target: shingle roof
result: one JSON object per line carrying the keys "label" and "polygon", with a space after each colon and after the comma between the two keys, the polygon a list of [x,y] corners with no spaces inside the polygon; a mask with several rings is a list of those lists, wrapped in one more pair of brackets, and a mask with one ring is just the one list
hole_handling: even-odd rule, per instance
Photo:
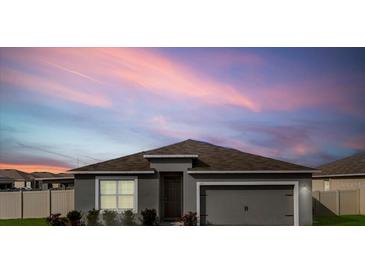
{"label": "shingle roof", "polygon": [[25,172],[19,170],[13,169],[1,169],[0,172],[1,175],[11,178],[15,180],[29,180],[33,179],[33,176]]}
{"label": "shingle roof", "polygon": [[31,172],[33,173],[28,174],[34,177],[34,179],[41,178],[49,178],[66,177],[71,175],[64,173],[57,173],[59,174],[48,172]]}
{"label": "shingle roof", "polygon": [[142,152],[107,161],[94,164],[71,170],[71,172],[84,171],[151,171],[150,164],[148,160],[143,157],[143,155],[150,154],[167,155],[196,154],[200,157],[195,160],[195,164],[191,170],[194,171],[262,171],[294,171],[298,170],[303,171],[310,171],[314,169],[286,162],[265,157],[243,152],[235,149],[223,147],[204,142],[189,139],[185,141],[144,152]]}
{"label": "shingle roof", "polygon": [[322,172],[318,174],[318,176],[333,175],[344,175],[365,174],[365,152],[362,152],[330,163],[328,163],[320,166],[319,168]]}
{"label": "shingle roof", "polygon": [[15,180],[6,176],[4,176],[0,174],[0,184],[7,184],[15,182],[13,181]]}

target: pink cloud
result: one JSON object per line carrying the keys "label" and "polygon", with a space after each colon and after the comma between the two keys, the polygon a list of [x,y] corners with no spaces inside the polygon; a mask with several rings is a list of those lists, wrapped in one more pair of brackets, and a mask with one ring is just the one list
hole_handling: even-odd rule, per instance
{"label": "pink cloud", "polygon": [[178,139],[199,138],[200,135],[199,132],[195,131],[191,127],[187,128],[185,126],[181,125],[177,125],[172,122],[165,117],[161,115],[157,115],[157,116],[152,117],[149,122],[150,127],[152,127],[152,130],[163,136]]}
{"label": "pink cloud", "polygon": [[197,72],[173,61],[161,55],[146,50],[126,48],[120,49],[101,49],[100,51],[108,58],[112,59],[115,64],[109,72],[122,82],[133,86],[142,88],[147,92],[177,99],[186,98],[191,98],[207,104],[225,104],[232,105],[249,109],[253,111],[258,111],[258,106],[248,96],[244,95],[245,91],[239,90],[233,86],[211,79],[204,75],[201,75]]}
{"label": "pink cloud", "polygon": [[257,100],[259,100],[262,110],[289,111],[300,109],[316,107],[325,107],[329,109],[336,109],[345,112],[358,115],[364,114],[364,109],[360,104],[356,104],[351,97],[352,94],[356,94],[356,89],[350,86],[344,87],[337,84],[334,79],[327,79],[317,80],[319,79],[311,81],[303,81],[296,84],[286,84],[278,85],[259,91]]}
{"label": "pink cloud", "polygon": [[300,144],[295,144],[292,148],[293,151],[295,156],[303,156],[315,153],[316,152],[317,152],[316,148],[312,145],[303,143],[298,143]]}
{"label": "pink cloud", "polygon": [[65,100],[98,107],[109,107],[113,104],[108,98],[101,93],[90,91],[85,91],[77,90],[74,88],[68,87],[64,81],[58,80],[54,80],[47,78],[34,75],[11,69],[5,68],[1,68],[1,76],[0,81],[1,83],[19,87],[27,90],[31,90],[35,92],[43,94],[48,96],[55,97]]}
{"label": "pink cloud", "polygon": [[66,171],[70,168],[66,167],[49,165],[35,164],[17,164],[0,162],[0,169],[15,169],[20,170],[26,172],[33,172],[40,171],[44,172],[61,173]]}
{"label": "pink cloud", "polygon": [[[114,89],[124,87],[142,88],[144,92],[177,100],[186,99],[192,99],[204,104],[217,105],[231,105],[255,111],[259,110],[258,104],[249,98],[245,90],[215,79],[212,79],[198,71],[177,62],[152,50],[128,48],[46,48],[44,49],[34,49],[22,52],[14,51],[6,57],[22,64],[26,62],[44,74],[49,75],[64,73],[86,80],[95,82],[103,88],[105,97],[119,96],[128,91],[124,88],[123,91]],[[45,83],[40,85],[50,85],[46,78],[42,79],[38,78]],[[254,57],[244,57],[250,60]],[[104,89],[112,86],[113,89]],[[67,82],[67,77],[62,81]],[[238,57],[236,61],[242,61]]]}
{"label": "pink cloud", "polygon": [[359,149],[361,150],[365,149],[365,134],[357,136],[355,136],[350,138],[345,142],[345,146],[355,149]]}
{"label": "pink cloud", "polygon": [[92,77],[78,71],[70,68],[66,67],[53,63],[45,61],[44,62],[44,63],[52,67],[56,68],[60,70],[65,71],[74,75],[76,75],[85,79],[87,79],[97,83],[102,84],[102,82]]}
{"label": "pink cloud", "polygon": [[[65,94],[64,98],[68,97],[72,100],[80,103],[90,101],[86,98],[91,95],[91,105],[108,105],[117,97],[137,97],[142,93],[154,95],[172,100],[194,100],[200,104],[211,105],[227,105],[239,107],[255,111],[286,111],[315,107],[335,108],[348,113],[357,114],[364,114],[364,108],[353,102],[350,95],[353,91],[348,87],[342,87],[337,84],[334,79],[319,79],[308,81],[304,80],[296,83],[272,85],[266,88],[258,87],[249,88],[245,83],[238,86],[223,80],[213,78],[197,69],[182,64],[152,49],[128,48],[43,48],[41,49],[12,50],[3,56],[8,60],[14,60],[23,65],[27,63],[30,67],[40,71],[45,78],[38,76],[36,85],[51,86],[48,76],[59,77],[57,82],[53,81],[52,88],[60,91],[58,96]],[[209,64],[223,67],[232,64],[245,64],[251,67],[265,63],[262,57],[254,54],[231,52],[208,52],[202,58]],[[89,90],[85,91],[68,85],[69,80],[78,78],[84,88],[85,83],[96,85],[93,92]],[[263,76],[256,72],[256,75],[260,80]],[[93,98],[100,96],[101,100]]]}
{"label": "pink cloud", "polygon": [[228,51],[224,51],[221,53],[217,54],[216,55],[214,51],[211,53],[209,52],[200,57],[210,64],[214,66],[223,67],[235,65],[244,65],[257,66],[265,64],[265,60],[260,56],[256,54],[237,52]]}

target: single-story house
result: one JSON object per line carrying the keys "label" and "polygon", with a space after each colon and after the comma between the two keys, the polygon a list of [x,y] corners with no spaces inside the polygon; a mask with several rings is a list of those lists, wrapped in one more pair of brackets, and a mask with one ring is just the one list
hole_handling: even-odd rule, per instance
{"label": "single-story house", "polygon": [[312,173],[317,171],[311,168],[243,152],[235,149],[223,147],[204,142],[192,140],[187,140],[178,143],[74,169],[69,172],[75,175],[75,209],[85,212],[93,208],[122,210],[133,209],[137,214],[146,208],[156,208],[161,221],[170,221],[175,220],[190,211],[197,213],[200,225],[312,225]]}
{"label": "single-story house", "polygon": [[34,178],[27,173],[19,170],[13,169],[1,169],[0,171],[0,175],[7,177],[12,179],[14,183],[12,187],[20,189],[25,188],[29,188],[29,190],[32,186],[32,179]]}
{"label": "single-story house", "polygon": [[71,174],[59,173],[61,174],[56,174],[48,172],[35,172],[31,173],[34,178],[33,180],[34,182],[33,184],[35,189],[45,190],[52,189],[70,189],[74,187],[74,176]]}
{"label": "single-story house", "polygon": [[0,189],[10,189],[14,188],[14,179],[8,177],[0,174]]}
{"label": "single-story house", "polygon": [[327,163],[317,168],[321,170],[321,172],[313,175],[313,191],[321,191],[344,190],[354,190],[364,188],[365,190],[365,151],[333,162]]}

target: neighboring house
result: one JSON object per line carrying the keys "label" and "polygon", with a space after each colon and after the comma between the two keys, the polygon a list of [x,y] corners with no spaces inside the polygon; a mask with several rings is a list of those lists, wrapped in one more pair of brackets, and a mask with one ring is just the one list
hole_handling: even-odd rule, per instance
{"label": "neighboring house", "polygon": [[62,174],[55,174],[47,172],[32,172],[34,173],[30,173],[34,176],[34,188],[41,189],[39,190],[56,189],[69,189],[74,187],[74,176],[70,174],[60,173]]}
{"label": "neighboring house", "polygon": [[320,191],[343,190],[354,190],[358,189],[363,188],[365,189],[365,152],[362,152],[343,159],[338,160],[330,163],[325,164],[317,168],[321,170],[321,172],[313,176],[313,191]]}
{"label": "neighboring house", "polygon": [[10,189],[14,188],[14,181],[13,179],[6,176],[4,176],[0,174],[0,189]]}
{"label": "neighboring house", "polygon": [[14,169],[2,169],[0,172],[0,176],[7,178],[13,182],[10,184],[1,183],[0,189],[25,189],[39,190],[56,189],[68,189],[73,188],[74,184],[74,179],[73,175],[64,173],[55,174],[48,172],[36,172],[28,173]]}
{"label": "neighboring house", "polygon": [[13,187],[16,188],[31,188],[32,186],[32,182],[33,176],[25,172],[20,171],[15,169],[4,169],[0,170],[0,175],[10,178],[15,181]]}
{"label": "neighboring house", "polygon": [[197,212],[200,225],[312,225],[312,173],[317,171],[306,167],[243,152],[233,149],[193,140],[187,140],[175,144],[71,170],[70,173],[75,174],[75,209],[85,212],[93,208],[122,210],[131,209],[139,213],[146,208],[156,208],[161,221],[174,221],[189,211]]}

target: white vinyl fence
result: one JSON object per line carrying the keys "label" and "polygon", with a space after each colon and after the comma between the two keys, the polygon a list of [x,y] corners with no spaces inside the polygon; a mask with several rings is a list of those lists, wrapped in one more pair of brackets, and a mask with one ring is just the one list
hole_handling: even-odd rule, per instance
{"label": "white vinyl fence", "polygon": [[31,218],[42,218],[47,217],[51,214],[59,213],[65,216],[69,211],[74,210],[74,190],[47,190],[45,191],[30,191],[8,192],[0,192],[0,219],[8,219]]}

